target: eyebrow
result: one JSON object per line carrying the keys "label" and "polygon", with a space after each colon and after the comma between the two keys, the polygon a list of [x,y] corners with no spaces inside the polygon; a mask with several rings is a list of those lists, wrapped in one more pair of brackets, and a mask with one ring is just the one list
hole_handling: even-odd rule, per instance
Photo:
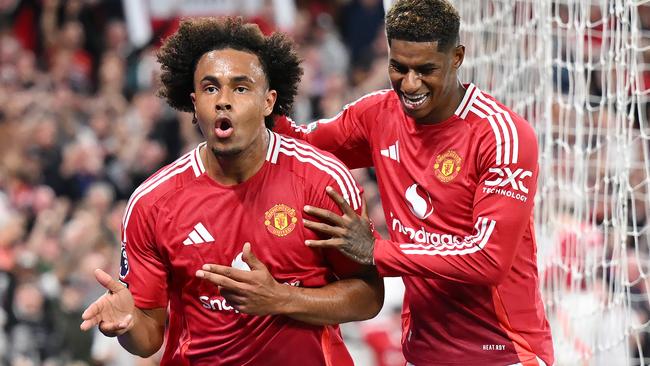
{"label": "eyebrow", "polygon": [[[244,75],[238,75],[231,78],[230,77],[230,82],[234,83],[247,82],[253,84],[255,83],[253,79],[248,76]],[[207,76],[202,77],[201,82],[208,81],[215,84],[220,85],[220,84],[219,80],[215,77],[211,75],[207,75]]]}
{"label": "eyebrow", "polygon": [[[433,63],[429,62],[431,63],[419,64],[421,65],[416,65],[412,68],[417,69],[421,69],[428,68],[437,67],[437,63]],[[403,64],[400,62],[396,60],[391,58],[389,61],[389,62],[398,66],[405,67],[409,67],[410,69],[410,66]]]}

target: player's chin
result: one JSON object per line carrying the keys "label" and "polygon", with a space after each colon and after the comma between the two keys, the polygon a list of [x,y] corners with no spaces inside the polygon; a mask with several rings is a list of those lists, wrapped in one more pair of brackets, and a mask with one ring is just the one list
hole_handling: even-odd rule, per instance
{"label": "player's chin", "polygon": [[216,146],[212,145],[211,150],[214,156],[220,158],[224,158],[233,157],[238,155],[242,153],[243,149],[241,148],[236,147]]}
{"label": "player's chin", "polygon": [[423,118],[427,117],[430,112],[430,110],[427,106],[423,106],[424,108],[413,109],[406,106],[402,104],[402,108],[405,114],[406,114],[410,117],[416,120],[425,119]]}

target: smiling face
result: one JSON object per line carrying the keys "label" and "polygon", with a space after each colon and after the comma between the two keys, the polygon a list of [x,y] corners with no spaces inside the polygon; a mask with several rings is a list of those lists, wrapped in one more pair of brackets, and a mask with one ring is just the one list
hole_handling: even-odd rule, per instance
{"label": "smiling face", "polygon": [[389,56],[389,75],[392,87],[399,96],[403,110],[418,123],[429,124],[440,122],[452,115],[457,106],[458,90],[457,70],[462,63],[464,55],[464,47],[459,46],[443,52],[438,51],[437,42],[414,42],[399,40],[391,40]]}
{"label": "smiling face", "polygon": [[256,142],[262,144],[266,130],[263,118],[271,114],[277,95],[274,90],[269,90],[267,78],[258,57],[252,53],[228,48],[206,52],[198,61],[194,74],[194,91],[191,96],[199,126],[207,142],[208,146],[216,157],[232,157],[259,146],[255,145]]}

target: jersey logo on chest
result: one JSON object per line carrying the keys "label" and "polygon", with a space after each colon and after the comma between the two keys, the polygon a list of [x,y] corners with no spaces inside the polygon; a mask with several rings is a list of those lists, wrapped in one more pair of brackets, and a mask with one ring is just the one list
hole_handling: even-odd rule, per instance
{"label": "jersey logo on chest", "polygon": [[264,213],[265,219],[264,224],[270,233],[279,237],[283,237],[289,234],[294,230],[297,221],[296,210],[284,204],[277,204]]}
{"label": "jersey logo on chest", "polygon": [[200,221],[194,226],[192,231],[188,234],[187,238],[182,243],[187,246],[188,245],[209,243],[213,243],[215,240],[205,227]]}
{"label": "jersey logo on chest", "polygon": [[387,157],[398,162],[399,163],[400,162],[399,147],[399,141],[397,141],[392,145],[391,145],[386,149],[381,149],[380,152],[382,156]]}
{"label": "jersey logo on chest", "polygon": [[434,165],[434,173],[436,177],[443,183],[447,183],[451,181],[457,176],[461,169],[462,162],[462,158],[453,150],[449,150],[444,153],[437,156]]}
{"label": "jersey logo on chest", "polygon": [[424,220],[432,214],[434,210],[432,200],[428,192],[416,183],[414,183],[406,189],[405,194],[405,198],[409,208],[413,215],[420,219]]}

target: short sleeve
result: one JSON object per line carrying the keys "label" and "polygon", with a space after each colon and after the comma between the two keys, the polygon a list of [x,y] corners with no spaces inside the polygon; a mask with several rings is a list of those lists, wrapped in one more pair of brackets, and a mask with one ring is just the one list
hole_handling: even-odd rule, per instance
{"label": "short sleeve", "polygon": [[122,239],[120,273],[120,281],[128,287],[134,298],[137,308],[149,309],[153,308],[166,307],[168,302],[168,288],[167,284],[168,274],[167,267],[162,259],[154,241],[155,237],[154,233],[155,219],[151,208],[146,206],[143,202],[128,203],[122,228]]}

